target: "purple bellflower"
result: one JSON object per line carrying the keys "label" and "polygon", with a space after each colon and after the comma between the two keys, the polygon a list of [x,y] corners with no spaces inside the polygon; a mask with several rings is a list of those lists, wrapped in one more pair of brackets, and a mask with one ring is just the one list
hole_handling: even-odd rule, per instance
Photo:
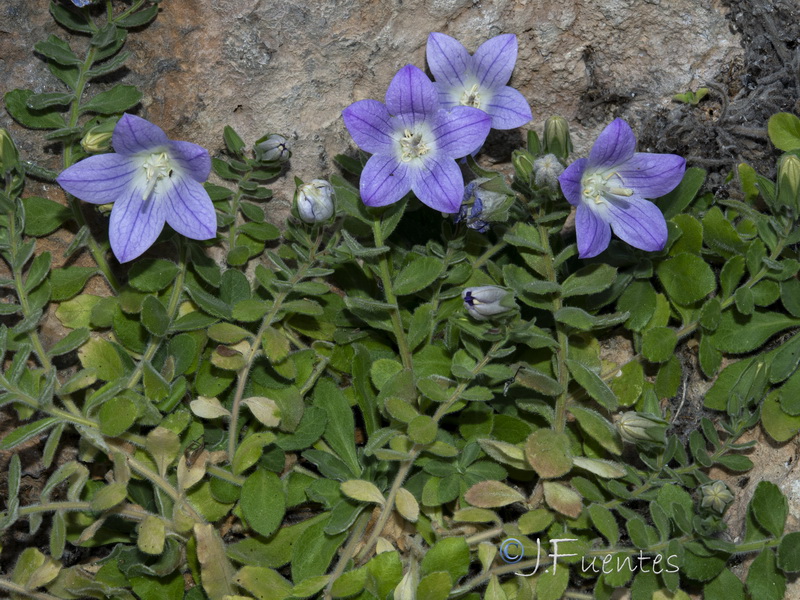
{"label": "purple bellflower", "polygon": [[202,185],[210,175],[211,162],[207,150],[193,143],[169,140],[162,129],[140,117],[124,114],[113,131],[112,143],[115,153],[91,156],[66,169],[57,178],[58,183],[68,192],[84,201],[96,204],[114,203],[110,218],[109,237],[112,250],[119,261],[124,263],[138,257],[153,244],[161,232],[165,222],[179,233],[191,239],[204,240],[213,238],[216,234],[216,215],[212,201]]}
{"label": "purple bellflower", "polygon": [[528,103],[520,92],[506,85],[510,78],[517,58],[517,37],[512,34],[499,35],[487,41],[471,56],[460,42],[442,33],[431,33],[428,39],[426,53],[429,67],[435,78],[440,102],[445,110],[460,106],[471,106],[484,111],[491,116],[493,129],[505,130],[520,127],[532,119],[532,113]]}
{"label": "purple bellflower", "polygon": [[463,157],[482,145],[491,127],[491,118],[485,113],[472,107],[460,106],[449,112],[441,108],[435,86],[420,69],[412,65],[406,65],[394,76],[388,88],[384,104],[375,100],[361,100],[352,104],[343,111],[344,122],[355,142],[364,150],[373,154],[366,163],[360,179],[360,191],[363,202],[369,206],[383,206],[395,203],[411,190],[425,204],[443,213],[457,213],[461,204],[464,190],[463,177],[455,159]]}
{"label": "purple bellflower", "polygon": [[657,251],[664,248],[667,238],[666,220],[656,205],[645,198],[657,198],[673,190],[681,182],[685,169],[685,158],[671,154],[635,153],[636,139],[629,125],[623,119],[615,119],[599,135],[588,157],[576,160],[558,178],[562,191],[569,202],[576,207],[576,234],[580,258],[594,257],[606,249],[610,241],[612,228],[617,236],[632,246],[647,251]]}

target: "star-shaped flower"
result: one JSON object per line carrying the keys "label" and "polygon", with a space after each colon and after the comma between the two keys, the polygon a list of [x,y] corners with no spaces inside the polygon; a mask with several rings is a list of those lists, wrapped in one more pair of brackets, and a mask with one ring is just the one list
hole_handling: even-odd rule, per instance
{"label": "star-shaped flower", "polygon": [[589,157],[576,160],[559,177],[560,186],[567,200],[576,207],[576,233],[580,258],[594,257],[606,249],[610,241],[612,228],[617,236],[632,246],[648,251],[662,250],[667,240],[667,226],[663,215],[655,204],[644,198],[657,198],[673,190],[682,180],[685,169],[685,158],[671,154],[635,153],[636,139],[629,125],[621,119],[616,119],[601,132],[591,150]]}
{"label": "star-shaped flower", "polygon": [[110,218],[109,237],[112,251],[120,262],[127,262],[139,256],[153,244],[163,229],[165,221],[180,234],[192,239],[203,240],[216,236],[216,216],[213,204],[202,184],[209,176],[211,163],[207,150],[193,143],[169,140],[163,130],[142,118],[125,114],[116,125],[112,138],[113,153],[88,157],[62,172],[56,180],[68,192],[84,201],[96,204],[114,203]]}
{"label": "star-shaped flower", "polygon": [[435,83],[443,108],[450,109],[459,106],[470,106],[481,109],[492,117],[492,128],[502,130],[520,127],[532,119],[530,106],[520,92],[506,85],[510,79],[517,57],[517,37],[512,34],[499,35],[487,41],[478,48],[474,55],[470,55],[461,43],[449,36],[441,33],[430,33],[426,51],[428,65],[435,78]]}
{"label": "star-shaped flower", "polygon": [[460,106],[448,112],[441,108],[435,86],[420,69],[408,64],[396,74],[388,87],[385,104],[375,100],[363,100],[353,103],[343,111],[345,125],[360,148],[373,154],[366,164],[360,178],[360,191],[363,202],[369,206],[382,206],[394,203],[411,190],[426,205],[445,213],[458,213],[464,190],[463,176],[455,161],[482,145],[490,129],[492,119],[485,113],[472,107]]}

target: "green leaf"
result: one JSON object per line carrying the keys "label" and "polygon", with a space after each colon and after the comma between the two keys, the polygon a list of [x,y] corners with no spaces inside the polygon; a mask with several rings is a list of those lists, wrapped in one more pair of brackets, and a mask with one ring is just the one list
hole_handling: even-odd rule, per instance
{"label": "green leaf", "polygon": [[58,23],[67,29],[73,31],[85,33],[92,33],[91,25],[88,23],[84,11],[69,10],[55,1],[50,2],[50,13]]}
{"label": "green leaf", "polygon": [[145,25],[154,19],[155,19],[159,11],[159,4],[154,4],[136,12],[115,22],[119,27],[128,28],[136,28]]}
{"label": "green leaf", "polygon": [[781,600],[785,598],[786,584],[786,577],[777,570],[776,560],[773,551],[767,548],[759,554],[750,566],[746,580],[747,588],[752,597],[761,600]]}
{"label": "green leaf", "polygon": [[118,84],[108,91],[99,93],[95,96],[87,103],[81,107],[81,112],[92,112],[105,115],[109,115],[124,112],[136,106],[141,100],[142,94],[135,86]]}
{"label": "green leaf", "polygon": [[25,209],[26,218],[24,231],[26,235],[37,237],[48,235],[60,227],[72,217],[71,213],[69,209],[63,205],[48,199],[36,196],[32,196],[21,199]]}
{"label": "green leaf", "polygon": [[707,583],[704,588],[704,600],[745,600],[744,590],[744,586],[739,578],[734,575],[731,571],[725,569],[715,578]]}
{"label": "green leaf", "polygon": [[111,381],[120,377],[123,375],[123,366],[119,355],[112,344],[104,339],[96,338],[92,338],[79,349],[79,357],[84,368],[89,369],[94,369],[100,379],[104,381]]}
{"label": "green leaf", "polygon": [[70,266],[51,270],[50,281],[52,289],[52,294],[51,299],[56,302],[68,300],[81,292],[89,279],[98,272],[98,268]]}
{"label": "green leaf", "polygon": [[4,451],[9,450],[40,435],[54,426],[58,423],[58,419],[53,417],[48,417],[15,428],[0,441],[0,450]]}
{"label": "green leaf", "polygon": [[674,350],[678,340],[676,332],[672,328],[666,327],[656,327],[646,330],[642,338],[642,354],[648,361],[656,363],[662,363],[667,361],[673,356]]}
{"label": "green leaf", "polygon": [[536,596],[537,600],[560,600],[563,596],[569,583],[569,576],[570,570],[563,564],[559,569],[555,564],[552,569],[547,569],[539,575],[536,588]]}
{"label": "green leaf", "polygon": [[35,51],[41,54],[50,60],[62,65],[71,66],[81,65],[83,62],[78,56],[74,54],[64,42],[55,36],[51,35],[47,40],[37,42],[34,46]]}
{"label": "green leaf", "polygon": [[395,294],[399,296],[411,294],[422,290],[427,287],[435,281],[441,273],[443,264],[440,259],[433,257],[424,257],[413,260],[400,270],[393,283]]}
{"label": "green leaf", "polygon": [[713,250],[724,258],[729,258],[736,255],[742,255],[746,253],[747,245],[740,236],[718,206],[713,206],[706,214],[703,219],[703,235],[705,243]]}
{"label": "green leaf", "polygon": [[620,533],[617,522],[612,512],[607,508],[599,504],[591,504],[588,509],[589,515],[594,525],[597,529],[608,541],[609,545],[615,546],[619,540]]}
{"label": "green leaf", "polygon": [[382,598],[388,598],[391,593],[400,582],[403,574],[403,568],[398,551],[391,552],[384,552],[373,557],[366,565],[367,575],[365,583],[366,590],[371,593],[373,597]]}
{"label": "green leaf", "polygon": [[617,302],[617,310],[621,312],[628,312],[630,315],[625,325],[632,330],[638,332],[642,331],[651,319],[657,307],[657,294],[653,287],[649,281],[634,281],[624,291]]}
{"label": "green leaf", "polygon": [[242,151],[246,145],[234,129],[226,125],[223,130],[223,137],[226,147],[231,154],[237,156],[242,156]]}
{"label": "green leaf", "polygon": [[302,552],[295,553],[291,565],[292,581],[301,582],[306,579],[322,575],[326,573],[330,564],[338,549],[347,536],[346,531],[332,536],[323,532],[328,520],[322,520],[308,527],[300,536],[295,543],[295,548],[303,548]]}
{"label": "green leaf", "polygon": [[777,539],[782,535],[788,513],[788,502],[778,486],[768,481],[760,481],[750,503],[750,508],[759,524]]}
{"label": "green leaf", "polygon": [[572,467],[572,457],[569,438],[564,432],[560,433],[550,429],[539,429],[531,434],[528,438],[525,445],[525,457],[540,477],[545,478],[558,478],[568,473]]}
{"label": "green leaf", "polygon": [[800,119],[796,115],[789,113],[783,112],[772,115],[768,122],[768,132],[770,139],[774,146],[783,151],[789,151],[800,148]]}
{"label": "green leaf", "polygon": [[522,365],[516,373],[515,382],[526,387],[548,396],[559,396],[563,391],[563,387],[553,378],[549,375],[533,367]]}
{"label": "green leaf", "polygon": [[99,412],[100,430],[104,435],[111,437],[116,437],[129,429],[133,424],[138,416],[138,410],[136,404],[126,396],[121,395],[112,398],[102,404]]}
{"label": "green leaf", "polygon": [[328,418],[324,438],[337,454],[347,465],[353,477],[359,477],[362,470],[356,452],[353,434],[355,427],[353,412],[343,392],[329,379],[321,379],[315,388],[314,401],[315,405],[325,410]]}
{"label": "green leaf", "polygon": [[597,263],[580,269],[568,277],[562,284],[562,297],[566,297],[599,293],[612,285],[616,279],[617,269],[603,263]]}
{"label": "green leaf", "polygon": [[618,455],[622,453],[622,443],[616,428],[597,411],[576,404],[569,406],[569,411],[577,420],[581,430],[607,450]]}
{"label": "green leaf", "polygon": [[127,495],[127,484],[120,482],[115,482],[101,487],[94,495],[91,500],[91,509],[94,511],[104,511],[114,507],[124,501]]}
{"label": "green leaf", "polygon": [[6,108],[11,116],[17,121],[28,128],[37,129],[57,129],[66,127],[66,123],[62,115],[57,111],[35,111],[27,108],[27,99],[34,95],[34,91],[28,90],[17,89],[6,93],[4,97]]}
{"label": "green leaf", "polygon": [[705,170],[695,167],[691,167],[687,169],[681,182],[674,190],[664,196],[658,201],[658,205],[664,214],[665,219],[669,220],[680,214],[687,208],[703,185],[706,175]]}
{"label": "green leaf", "polygon": [[141,324],[153,335],[159,337],[164,336],[167,332],[170,324],[170,320],[166,309],[160,300],[156,296],[148,295],[143,302],[141,314]]}
{"label": "green leaf", "polygon": [[69,334],[60,340],[49,349],[48,354],[51,356],[60,356],[68,353],[78,348],[86,342],[89,338],[89,329],[84,327],[70,332]]}
{"label": "green leaf", "polygon": [[159,292],[174,282],[180,268],[174,262],[161,259],[144,259],[134,262],[129,272],[129,284],[135,289],[142,292]]}
{"label": "green leaf", "polygon": [[656,270],[658,277],[671,300],[682,305],[691,304],[703,298],[715,289],[716,283],[713,272],[707,263],[697,255],[684,253],[669,259],[659,264]]}
{"label": "green leaf", "polygon": [[456,582],[469,572],[470,556],[469,547],[464,537],[443,538],[434,544],[421,560],[421,571],[423,575],[439,571],[444,571],[450,574],[452,581]]}
{"label": "green leaf", "polygon": [[753,351],[760,347],[771,337],[781,331],[800,325],[800,319],[787,316],[776,312],[756,311],[751,316],[744,316],[732,310],[728,310],[722,313],[718,329],[710,336],[712,344],[720,351],[730,353],[739,354]]}
{"label": "green leaf", "polygon": [[800,532],[792,532],[785,535],[781,540],[778,549],[777,565],[782,571],[792,573],[800,572]]}
{"label": "green leaf", "polygon": [[474,506],[481,508],[496,508],[506,506],[518,502],[523,502],[527,499],[520,492],[499,481],[487,480],[476,483],[466,492],[465,497],[468,502]]}
{"label": "green leaf", "polygon": [[609,386],[602,380],[598,374],[580,361],[567,358],[566,362],[570,372],[579,385],[584,388],[589,395],[591,397],[609,410],[616,410],[618,403],[616,396]]}
{"label": "green leaf", "polygon": [[385,498],[379,489],[371,482],[363,480],[349,480],[341,483],[341,491],[346,496],[360,502],[370,503],[374,503],[382,505],[385,503]]}
{"label": "green leaf", "polygon": [[285,511],[285,495],[282,482],[276,474],[261,468],[249,476],[241,488],[240,506],[247,523],[260,535],[267,537],[273,534],[281,524]]}

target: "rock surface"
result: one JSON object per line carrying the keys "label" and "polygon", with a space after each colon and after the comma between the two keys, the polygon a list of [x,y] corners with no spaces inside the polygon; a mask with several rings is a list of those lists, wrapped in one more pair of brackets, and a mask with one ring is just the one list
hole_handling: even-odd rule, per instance
{"label": "rock surface", "polygon": [[[173,0],[162,3],[162,12],[154,23],[129,37],[127,49],[134,52],[123,81],[139,86],[145,94],[139,114],[162,126],[172,138],[191,140],[219,152],[223,126],[230,123],[250,144],[267,131],[282,132],[293,139],[291,174],[307,180],[336,172],[332,156],[355,149],[341,119],[341,110],[356,99],[382,98],[395,71],[409,62],[424,68],[427,35],[438,30],[459,39],[471,52],[493,35],[510,32],[518,35],[519,55],[512,82],[530,101],[535,118],[528,127],[540,130],[547,115],[560,114],[571,120],[577,149],[585,151],[605,124],[617,115],[629,119],[635,127],[652,109],[669,104],[672,94],[701,86],[726,71],[742,52],[737,35],[731,32],[724,7],[719,1],[698,3],[694,0],[500,0],[495,2],[467,0],[335,0],[292,2],[285,0]],[[63,34],[40,4],[19,0],[7,0],[0,9],[0,78],[6,90],[24,86],[38,91],[58,91],[59,86],[31,51],[33,43],[51,33]],[[506,163],[513,147],[522,143],[524,132],[494,133],[488,148],[490,161]],[[47,162],[40,137],[13,126],[6,113],[1,114],[0,126],[9,127],[26,151]],[[291,176],[275,183],[274,218],[285,214],[293,189]],[[79,54],[84,40],[72,41]]]}

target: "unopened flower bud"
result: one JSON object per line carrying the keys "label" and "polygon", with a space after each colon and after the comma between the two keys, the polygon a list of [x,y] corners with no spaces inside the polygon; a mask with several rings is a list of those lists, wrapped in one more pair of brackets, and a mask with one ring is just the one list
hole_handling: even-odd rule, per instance
{"label": "unopened flower bud", "polygon": [[15,169],[18,163],[18,152],[12,138],[5,129],[0,128],[0,172],[3,176]]}
{"label": "unopened flower bud", "polygon": [[491,220],[503,220],[502,215],[513,201],[513,197],[506,194],[486,189],[480,186],[492,182],[489,178],[482,177],[470,182],[466,185],[461,207],[459,213],[454,215],[454,223],[465,221],[468,227],[484,234],[489,228]]}
{"label": "unopened flower bud", "polygon": [[563,166],[554,154],[547,154],[534,162],[534,181],[537,187],[542,188],[549,188],[555,190],[559,190],[559,185],[558,178],[564,170]]}
{"label": "unopened flower bud", "polygon": [[554,116],[547,119],[545,123],[544,134],[544,148],[547,153],[551,153],[562,159],[566,159],[572,151],[572,144],[570,135],[568,122],[562,117],[558,116]]}
{"label": "unopened flower bud", "polygon": [[113,125],[112,130],[104,131],[105,127],[101,125],[91,129],[81,140],[81,145],[84,151],[88,153],[102,153],[110,150],[113,131]]}
{"label": "unopened flower bud", "polygon": [[511,311],[516,307],[513,299],[513,295],[506,289],[496,286],[481,286],[477,287],[467,288],[462,291],[462,297],[464,302],[464,306],[471,316],[477,320],[486,320],[490,318],[502,315]]}
{"label": "unopened flower bud", "polygon": [[627,412],[622,414],[616,423],[618,431],[623,439],[629,442],[636,443],[642,442],[649,443],[661,444],[665,443],[665,436],[668,423],[659,417],[651,414],[635,412]]}
{"label": "unopened flower bud", "polygon": [[788,205],[796,211],[800,202],[800,158],[792,154],[787,154],[781,159],[778,169],[778,189],[779,199]]}
{"label": "unopened flower bud", "polygon": [[520,149],[512,151],[512,163],[516,172],[516,178],[527,185],[531,183],[534,170],[535,156],[526,150],[518,150]]}
{"label": "unopened flower bud", "polygon": [[319,179],[314,179],[309,183],[300,186],[296,193],[296,204],[299,217],[306,223],[317,223],[330,219],[334,213],[333,188],[329,182]]}
{"label": "unopened flower bud", "polygon": [[720,513],[722,513],[727,505],[733,501],[734,497],[725,483],[718,480],[701,487],[702,500],[700,505],[705,508],[710,507]]}
{"label": "unopened flower bud", "polygon": [[254,150],[256,159],[261,162],[284,162],[288,161],[291,155],[286,138],[278,134],[270,134],[259,139],[254,146]]}

